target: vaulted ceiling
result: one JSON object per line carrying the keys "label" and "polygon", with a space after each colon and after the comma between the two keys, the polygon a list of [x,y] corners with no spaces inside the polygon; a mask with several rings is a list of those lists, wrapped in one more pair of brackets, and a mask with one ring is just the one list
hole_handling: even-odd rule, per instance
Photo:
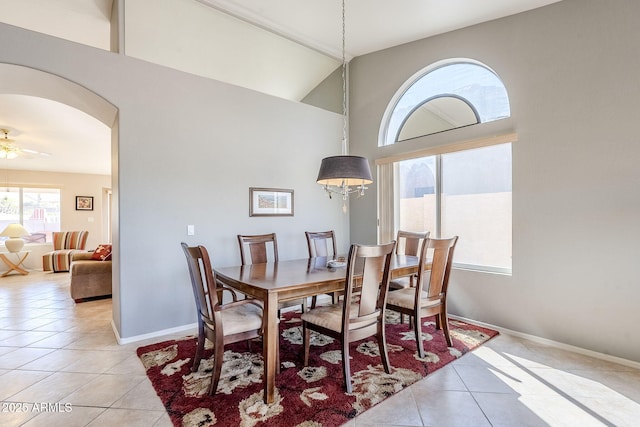
{"label": "vaulted ceiling", "polygon": [[[50,154],[25,156],[0,164],[1,168],[110,174],[110,130],[93,118],[61,104],[43,99],[0,93],[0,128],[8,128],[11,132],[8,136],[27,149]],[[346,0],[346,59],[364,54],[554,3],[560,0],[404,0],[400,2],[385,0]],[[338,0],[319,0],[302,2],[298,0],[174,0],[178,2],[199,2],[220,13],[237,18],[239,24],[260,27],[266,37],[279,36],[300,44],[321,55],[340,60],[342,44],[342,3]],[[0,17],[1,22],[107,50],[109,49],[111,11],[114,0],[3,0],[3,11]],[[308,85],[320,83],[305,81],[306,73],[300,73],[299,79],[291,81],[291,85]],[[242,55],[243,51],[239,45],[230,51],[235,55]],[[154,0],[146,0],[149,7],[154,7]]]}

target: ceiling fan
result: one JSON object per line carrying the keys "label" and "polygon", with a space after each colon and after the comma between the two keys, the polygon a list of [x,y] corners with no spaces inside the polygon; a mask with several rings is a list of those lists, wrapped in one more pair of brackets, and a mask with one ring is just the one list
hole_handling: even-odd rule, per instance
{"label": "ceiling fan", "polygon": [[8,138],[9,129],[4,128],[0,128],[0,133],[4,133],[4,138],[0,138],[0,159],[14,159],[20,156],[26,155],[29,159],[29,155],[39,155],[47,157],[51,155],[50,154],[26,148],[19,147],[15,142],[15,140]]}

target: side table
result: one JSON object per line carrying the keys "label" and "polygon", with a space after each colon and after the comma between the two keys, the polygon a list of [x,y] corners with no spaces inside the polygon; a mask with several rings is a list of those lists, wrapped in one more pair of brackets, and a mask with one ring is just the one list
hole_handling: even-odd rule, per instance
{"label": "side table", "polygon": [[[5,277],[10,274],[13,270],[22,275],[26,275],[30,272],[24,267],[24,262],[30,253],[32,251],[23,251],[12,253],[0,252],[0,259],[8,265],[9,269],[3,273],[0,277]],[[11,255],[15,256],[15,261],[11,259]]]}

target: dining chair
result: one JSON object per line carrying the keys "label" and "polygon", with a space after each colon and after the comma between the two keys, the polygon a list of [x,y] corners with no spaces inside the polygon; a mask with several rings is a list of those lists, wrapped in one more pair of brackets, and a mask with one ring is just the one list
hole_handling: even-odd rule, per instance
{"label": "dining chair", "polygon": [[[259,302],[253,299],[238,300],[233,290],[217,283],[208,252],[204,246],[190,247],[182,241],[181,245],[187,260],[193,291],[198,313],[198,338],[196,352],[191,370],[194,372],[198,370],[203,353],[206,339],[213,343],[213,349],[214,365],[208,395],[215,395],[220,378],[223,361],[224,346],[231,343],[248,340],[262,336],[263,330],[263,309]],[[223,304],[221,294],[225,291],[231,291],[233,301]]]}
{"label": "dining chair", "polygon": [[[318,257],[325,257],[329,260],[335,258],[337,254],[337,250],[335,232],[331,229],[330,231],[314,232],[305,231],[305,236],[306,236],[309,258]],[[337,292],[326,294],[332,297],[332,305],[336,302],[339,297]],[[311,308],[316,308],[317,296],[313,296],[312,301]]]}
{"label": "dining chair", "polygon": [[[270,234],[252,235],[237,235],[240,249],[241,261],[241,265],[267,263],[270,259],[274,262],[278,262],[278,251],[276,233],[268,233]],[[307,307],[306,298],[302,300],[297,300],[280,302],[278,306],[278,313],[283,308],[301,305],[304,312]],[[271,252],[267,249],[271,246]]]}
{"label": "dining chair", "polygon": [[[305,234],[307,242],[309,257],[327,257],[333,258],[337,255],[335,231],[331,230],[330,231],[316,232],[312,232],[306,231]],[[331,252],[328,250],[331,249]]]}
{"label": "dining chair", "polygon": [[[452,263],[454,251],[458,236],[448,239],[427,239],[421,249],[419,257],[420,260],[416,280],[415,287],[410,287],[390,292],[387,298],[386,307],[390,310],[409,315],[415,334],[416,343],[419,357],[424,358],[421,322],[423,317],[436,316],[436,329],[442,329],[448,346],[453,347],[448,327],[447,308],[447,302],[448,284]],[[425,262],[428,250],[432,250],[430,271],[425,270]]]}
{"label": "dining chair", "polygon": [[[425,240],[429,237],[430,233],[428,232],[414,232],[399,230],[397,234],[395,253],[398,255],[403,255],[418,256]],[[389,287],[392,292],[392,290],[403,289],[415,285],[415,274],[407,277],[401,277],[391,280]]]}
{"label": "dining chair", "polygon": [[[273,262],[277,262],[278,260],[277,238],[275,233],[268,233],[270,234],[254,235],[237,235],[240,249],[241,261],[242,265],[262,263],[266,263],[269,259],[267,248],[268,244],[271,248],[271,258]],[[247,248],[249,255],[247,256],[246,252]]]}
{"label": "dining chair", "polygon": [[[342,347],[342,364],[345,386],[348,393],[352,392],[349,351],[350,343],[371,336],[376,335],[383,366],[386,373],[390,373],[384,325],[385,311],[385,304],[388,292],[390,263],[396,241],[387,244],[368,246],[355,244],[351,246],[347,262],[344,298],[338,303],[313,309],[301,315],[303,331],[304,355],[304,366],[308,366],[310,345],[310,332],[314,331],[338,339]],[[356,290],[359,294],[354,298]]]}

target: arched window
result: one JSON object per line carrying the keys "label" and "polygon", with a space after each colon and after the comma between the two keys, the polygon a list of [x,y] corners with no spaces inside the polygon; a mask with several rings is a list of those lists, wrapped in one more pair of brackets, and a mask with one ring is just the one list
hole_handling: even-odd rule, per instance
{"label": "arched window", "polygon": [[402,86],[384,116],[380,145],[390,145],[410,139],[462,127],[510,117],[510,109],[507,91],[497,74],[483,64],[470,60],[456,60],[432,65],[418,73]]}
{"label": "arched window", "polygon": [[[440,144],[431,144],[439,138],[419,138],[424,136],[510,117],[510,107],[506,89],[497,74],[483,64],[469,60],[450,60],[435,64],[416,74],[405,83],[390,101],[381,126],[379,146],[385,146],[416,138],[415,144],[395,146],[392,157],[376,159],[379,187],[379,238],[380,242],[392,240],[398,230],[415,231],[429,231],[434,238],[459,236],[454,263],[454,267],[507,274],[511,274],[512,258],[512,164],[511,149],[518,136],[514,132],[487,137],[485,132],[478,132],[477,138]],[[472,129],[464,135],[474,134]]]}

